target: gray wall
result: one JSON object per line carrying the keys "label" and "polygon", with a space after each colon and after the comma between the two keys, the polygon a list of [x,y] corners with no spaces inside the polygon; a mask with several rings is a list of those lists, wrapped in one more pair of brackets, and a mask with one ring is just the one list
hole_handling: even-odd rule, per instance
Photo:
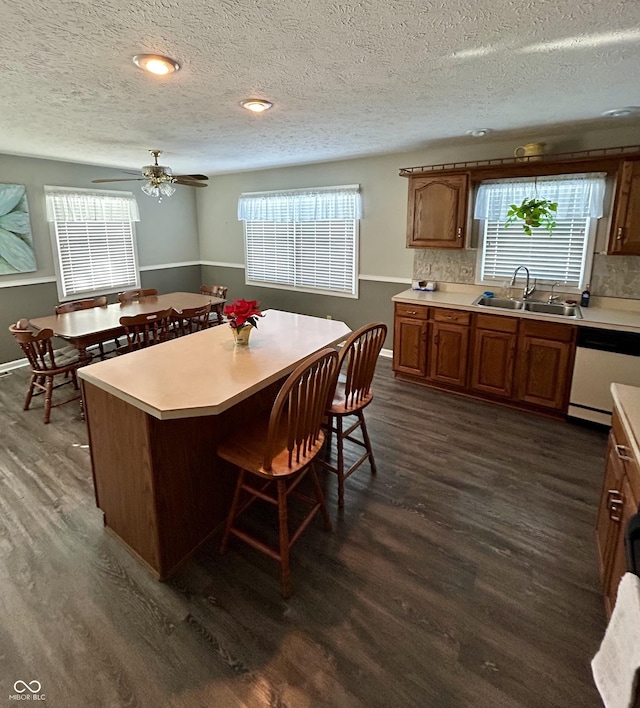
{"label": "gray wall", "polygon": [[[38,271],[29,273],[0,276],[0,363],[21,358],[21,353],[7,330],[8,325],[21,317],[36,317],[52,313],[59,300],[55,282],[54,260],[49,227],[45,217],[44,185],[85,188],[97,188],[90,181],[97,178],[121,178],[125,176],[121,171],[101,167],[13,156],[0,155],[0,183],[13,183],[26,185]],[[194,266],[145,271],[141,272],[141,284],[146,287],[156,287],[161,291],[198,289],[200,276],[198,240],[194,190],[180,186],[175,195],[161,203],[141,192],[139,181],[99,185],[101,188],[133,192],[137,197],[141,221],[135,225],[139,264],[141,268],[195,262]]]}

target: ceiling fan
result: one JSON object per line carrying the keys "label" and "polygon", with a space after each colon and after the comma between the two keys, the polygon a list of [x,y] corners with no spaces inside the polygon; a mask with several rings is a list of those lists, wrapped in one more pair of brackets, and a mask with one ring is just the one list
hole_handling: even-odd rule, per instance
{"label": "ceiling fan", "polygon": [[129,181],[146,181],[146,184],[142,185],[142,191],[151,196],[162,198],[162,196],[171,196],[175,191],[174,184],[195,187],[204,187],[208,186],[205,182],[209,178],[204,174],[173,175],[169,167],[158,164],[158,158],[163,152],[159,150],[149,150],[154,159],[154,164],[145,166],[141,170],[142,177],[136,178],[95,179],[92,183],[124,182]]}

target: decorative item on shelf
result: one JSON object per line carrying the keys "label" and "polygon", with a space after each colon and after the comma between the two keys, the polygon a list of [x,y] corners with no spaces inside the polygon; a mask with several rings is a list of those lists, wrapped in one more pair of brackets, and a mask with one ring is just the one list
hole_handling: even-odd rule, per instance
{"label": "decorative item on shelf", "polygon": [[258,301],[248,301],[244,299],[238,299],[224,308],[224,313],[228,320],[233,333],[236,345],[248,345],[250,333],[254,327],[257,328],[258,317],[265,316],[261,313]]}
{"label": "decorative item on shelf", "polygon": [[530,236],[532,235],[532,228],[537,228],[543,226],[551,235],[556,225],[554,218],[558,208],[558,204],[545,199],[538,199],[534,197],[530,199],[525,198],[520,205],[511,204],[509,209],[506,214],[507,218],[505,228],[517,221],[522,221],[522,227],[525,233]]}
{"label": "decorative item on shelf", "polygon": [[545,144],[543,143],[530,143],[517,147],[514,151],[514,156],[519,160],[525,162],[534,161],[538,161],[543,159]]}

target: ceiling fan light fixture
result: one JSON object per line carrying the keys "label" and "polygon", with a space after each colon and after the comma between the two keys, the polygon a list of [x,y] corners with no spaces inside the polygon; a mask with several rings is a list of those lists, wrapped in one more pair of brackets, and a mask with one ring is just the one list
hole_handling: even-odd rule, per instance
{"label": "ceiling fan light fixture", "polygon": [[180,65],[174,60],[165,56],[150,54],[140,54],[133,57],[133,61],[139,68],[156,75],[167,75],[175,72],[180,69]]}
{"label": "ceiling fan light fixture", "polygon": [[240,105],[246,109],[253,112],[258,113],[263,112],[269,109],[273,106],[273,103],[263,99],[249,99],[241,101]]}
{"label": "ceiling fan light fixture", "polygon": [[640,111],[640,108],[636,106],[629,106],[626,107],[608,110],[601,114],[605,117],[612,117],[614,118],[625,117],[637,112]]}

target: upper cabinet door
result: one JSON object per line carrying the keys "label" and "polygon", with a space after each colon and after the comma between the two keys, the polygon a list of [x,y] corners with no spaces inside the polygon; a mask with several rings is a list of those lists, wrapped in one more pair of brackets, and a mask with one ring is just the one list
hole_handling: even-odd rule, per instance
{"label": "upper cabinet door", "polygon": [[420,248],[464,248],[467,207],[468,183],[468,175],[453,175],[451,176],[434,176],[410,178],[409,185],[407,247]]}
{"label": "upper cabinet door", "polygon": [[608,250],[608,254],[631,255],[640,255],[640,161],[628,161],[623,163],[617,185],[614,211],[615,217],[613,221]]}

